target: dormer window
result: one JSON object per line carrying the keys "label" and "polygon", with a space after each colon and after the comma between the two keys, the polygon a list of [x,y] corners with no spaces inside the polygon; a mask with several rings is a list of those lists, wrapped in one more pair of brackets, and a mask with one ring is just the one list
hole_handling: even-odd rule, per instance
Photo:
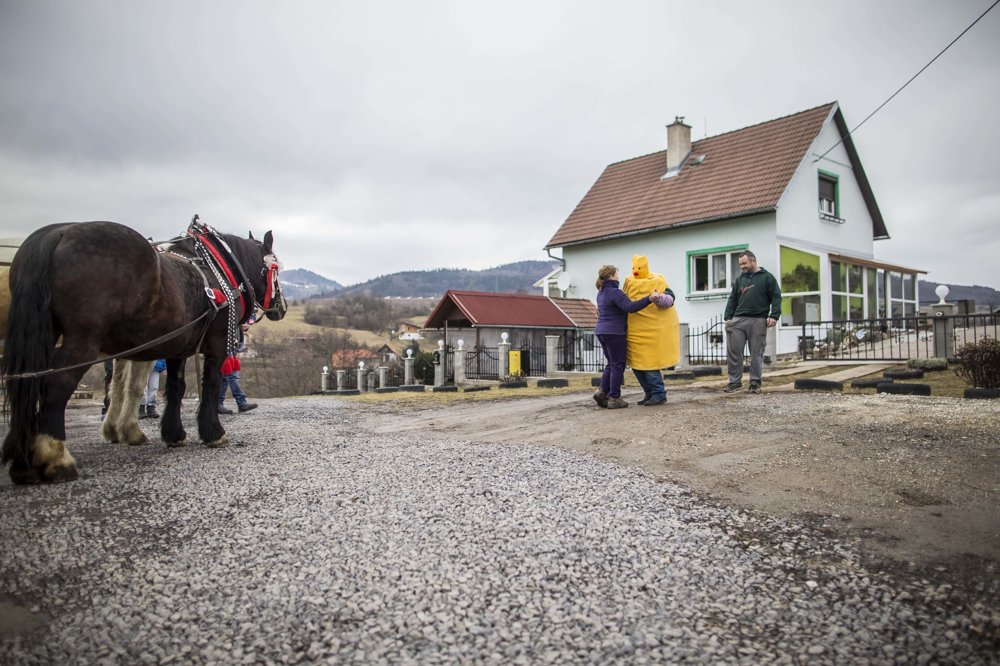
{"label": "dormer window", "polygon": [[841,223],[845,222],[840,215],[839,204],[839,179],[837,175],[826,172],[820,171],[818,179],[818,208],[821,219]]}

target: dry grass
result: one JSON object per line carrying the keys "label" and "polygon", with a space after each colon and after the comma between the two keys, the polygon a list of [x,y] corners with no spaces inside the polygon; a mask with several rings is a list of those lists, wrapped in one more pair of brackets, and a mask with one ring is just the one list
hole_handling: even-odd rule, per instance
{"label": "dry grass", "polygon": [[[458,392],[432,392],[429,386],[424,393],[401,392],[389,393],[365,393],[348,399],[369,403],[390,402],[396,405],[416,408],[470,401],[474,402],[523,399],[543,396],[593,392],[591,380],[596,374],[569,378],[569,386],[561,388],[539,388],[532,385],[522,389],[499,389],[494,385],[487,391],[466,392],[460,388]],[[931,385],[932,397],[962,397],[964,390],[970,386],[954,374],[953,368],[941,371],[926,372],[922,379],[896,381]],[[862,367],[859,365],[833,365],[780,376],[780,383],[793,383],[796,379],[818,378],[848,369]],[[665,381],[668,392],[673,388],[717,388],[720,382],[725,380],[725,376],[716,375],[684,380],[669,380]],[[848,394],[872,394],[876,389],[855,389],[850,387],[850,381],[845,381],[843,393]],[[636,388],[637,384],[630,374],[626,373],[625,387]],[[885,370],[858,377],[860,379],[873,379],[882,376]],[[888,369],[907,369],[906,364],[897,364]]]}

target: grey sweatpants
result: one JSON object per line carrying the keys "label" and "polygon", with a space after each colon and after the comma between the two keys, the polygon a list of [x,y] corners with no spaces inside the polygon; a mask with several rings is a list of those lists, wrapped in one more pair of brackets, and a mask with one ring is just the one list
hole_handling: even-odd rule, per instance
{"label": "grey sweatpants", "polygon": [[728,374],[730,383],[737,383],[742,382],[744,350],[748,344],[751,358],[749,374],[751,383],[760,384],[762,374],[763,358],[767,333],[767,318],[743,317],[734,317],[726,322]]}

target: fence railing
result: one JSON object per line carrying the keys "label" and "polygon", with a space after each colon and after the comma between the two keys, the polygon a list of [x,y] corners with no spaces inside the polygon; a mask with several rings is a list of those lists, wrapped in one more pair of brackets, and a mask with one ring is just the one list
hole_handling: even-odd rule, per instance
{"label": "fence railing", "polygon": [[689,360],[690,364],[718,364],[725,363],[727,358],[727,352],[725,328],[725,324],[721,316],[709,320],[702,328],[690,328],[687,338]]}
{"label": "fence railing", "polygon": [[593,372],[598,373],[603,371],[605,361],[602,348],[594,333],[589,331],[583,331],[571,343],[557,346],[556,351],[557,358],[556,369],[560,371]]}
{"label": "fence railing", "polygon": [[952,315],[938,317],[931,315],[858,320],[811,322],[798,326],[798,352],[803,359],[812,358],[846,360],[900,360],[952,355],[961,346],[988,338],[997,339],[1000,335],[1000,315],[994,314]]}
{"label": "fence railing", "polygon": [[496,348],[484,348],[476,350],[466,352],[465,374],[468,379],[490,379],[494,380],[499,379],[499,350]]}
{"label": "fence railing", "polygon": [[521,368],[524,375],[534,377],[546,377],[546,352],[544,347],[540,348],[534,347],[529,345],[520,347],[521,355]]}

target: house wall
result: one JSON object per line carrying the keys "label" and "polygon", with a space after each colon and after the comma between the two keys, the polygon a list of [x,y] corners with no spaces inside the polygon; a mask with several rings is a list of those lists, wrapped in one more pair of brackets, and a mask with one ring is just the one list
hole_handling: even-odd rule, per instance
{"label": "house wall", "polygon": [[676,305],[681,321],[696,326],[723,314],[728,293],[692,299],[687,252],[744,244],[757,255],[759,264],[769,270],[777,264],[778,249],[774,239],[775,229],[774,215],[769,213],[743,218],[707,223],[652,233],[564,248],[563,253],[567,271],[571,277],[570,298],[586,298],[596,302],[596,280],[599,267],[608,263],[617,266],[622,281],[630,271],[633,254],[646,254],[651,272],[662,273],[677,297]]}
{"label": "house wall", "polygon": [[[843,144],[839,145],[817,163],[815,159],[839,141],[840,136],[832,119],[821,131],[810,152],[803,159],[778,204],[776,219],[776,232],[779,240],[806,249],[831,251],[869,258],[873,258],[873,224]],[[840,216],[844,220],[843,224],[821,219],[819,211],[819,170],[838,175]]]}

